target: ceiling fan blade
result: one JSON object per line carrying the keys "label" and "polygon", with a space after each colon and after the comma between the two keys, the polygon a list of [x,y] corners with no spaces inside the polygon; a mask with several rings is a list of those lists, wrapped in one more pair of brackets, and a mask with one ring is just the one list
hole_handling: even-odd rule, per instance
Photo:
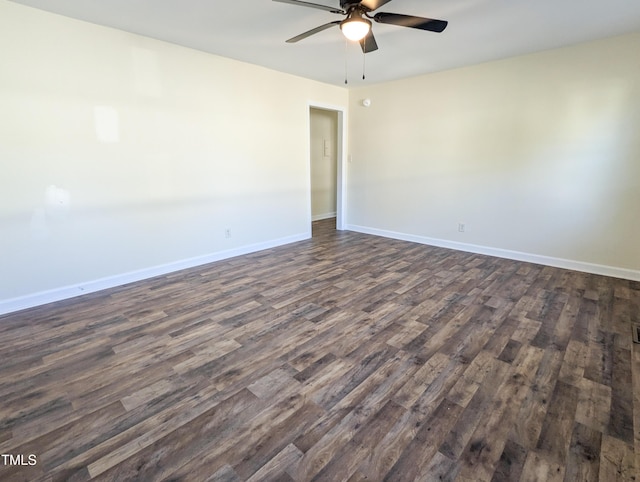
{"label": "ceiling fan blade", "polygon": [[346,14],[346,12],[339,8],[327,6],[299,0],[272,0],[276,2],[289,4],[319,9],[338,14]]}
{"label": "ceiling fan blade", "polygon": [[381,23],[407,27],[430,31],[437,32],[442,32],[447,27],[448,23],[447,21],[426,18],[399,14],[381,12],[376,14],[373,18],[376,22]]}
{"label": "ceiling fan blade", "polygon": [[368,11],[373,11],[390,2],[392,0],[361,0],[360,5],[365,7]]}
{"label": "ceiling fan blade", "polygon": [[340,25],[341,21],[335,21],[320,26],[303,33],[290,39],[286,40],[286,43],[294,43],[304,39],[310,36],[320,32],[336,25]]}
{"label": "ceiling fan blade", "polygon": [[361,46],[363,53],[369,53],[379,49],[373,33],[371,29],[370,29],[367,35],[361,40],[359,42]]}

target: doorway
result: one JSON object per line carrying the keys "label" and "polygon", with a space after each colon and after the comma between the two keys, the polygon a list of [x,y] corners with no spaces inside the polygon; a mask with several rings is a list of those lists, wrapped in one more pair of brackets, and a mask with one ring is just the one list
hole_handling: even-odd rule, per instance
{"label": "doorway", "polygon": [[343,193],[343,175],[342,168],[344,115],[343,111],[310,105],[309,110],[310,185],[312,237],[319,231],[325,232],[329,228],[333,230],[342,229],[343,221],[342,211],[344,198]]}

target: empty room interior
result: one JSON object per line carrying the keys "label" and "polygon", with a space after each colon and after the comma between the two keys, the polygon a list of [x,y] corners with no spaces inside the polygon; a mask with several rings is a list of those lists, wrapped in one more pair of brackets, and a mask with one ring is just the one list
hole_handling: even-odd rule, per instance
{"label": "empty room interior", "polygon": [[[241,2],[150,0],[0,0],[0,480],[5,481],[625,481],[640,480],[640,37],[640,3],[625,0],[542,2],[407,0],[248,0]],[[363,28],[358,41],[347,38],[355,24]]]}

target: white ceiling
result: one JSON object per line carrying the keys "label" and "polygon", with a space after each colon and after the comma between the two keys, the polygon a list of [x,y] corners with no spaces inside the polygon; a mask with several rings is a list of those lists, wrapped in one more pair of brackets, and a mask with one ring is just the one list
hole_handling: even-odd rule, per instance
{"label": "white ceiling", "polygon": [[[349,85],[354,86],[391,80],[549,49],[640,30],[640,0],[394,0],[377,11],[407,14],[450,21],[447,29],[441,34],[375,23],[373,29],[380,49],[366,55],[366,81],[362,80],[363,56],[357,43],[347,45],[338,28],[329,29],[295,44],[286,44],[284,40],[320,25],[343,17],[320,10],[263,0],[13,0],[18,3],[135,33],[331,84],[344,85],[346,50]],[[337,7],[339,0],[306,0]]]}

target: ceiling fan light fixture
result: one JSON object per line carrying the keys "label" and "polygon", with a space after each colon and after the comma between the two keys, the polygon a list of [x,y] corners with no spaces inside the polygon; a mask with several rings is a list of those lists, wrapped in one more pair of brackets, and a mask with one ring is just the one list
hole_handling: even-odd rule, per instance
{"label": "ceiling fan light fixture", "polygon": [[340,23],[340,27],[343,34],[347,39],[354,41],[359,41],[365,37],[369,32],[371,28],[371,22],[368,20],[352,12],[345,20]]}

